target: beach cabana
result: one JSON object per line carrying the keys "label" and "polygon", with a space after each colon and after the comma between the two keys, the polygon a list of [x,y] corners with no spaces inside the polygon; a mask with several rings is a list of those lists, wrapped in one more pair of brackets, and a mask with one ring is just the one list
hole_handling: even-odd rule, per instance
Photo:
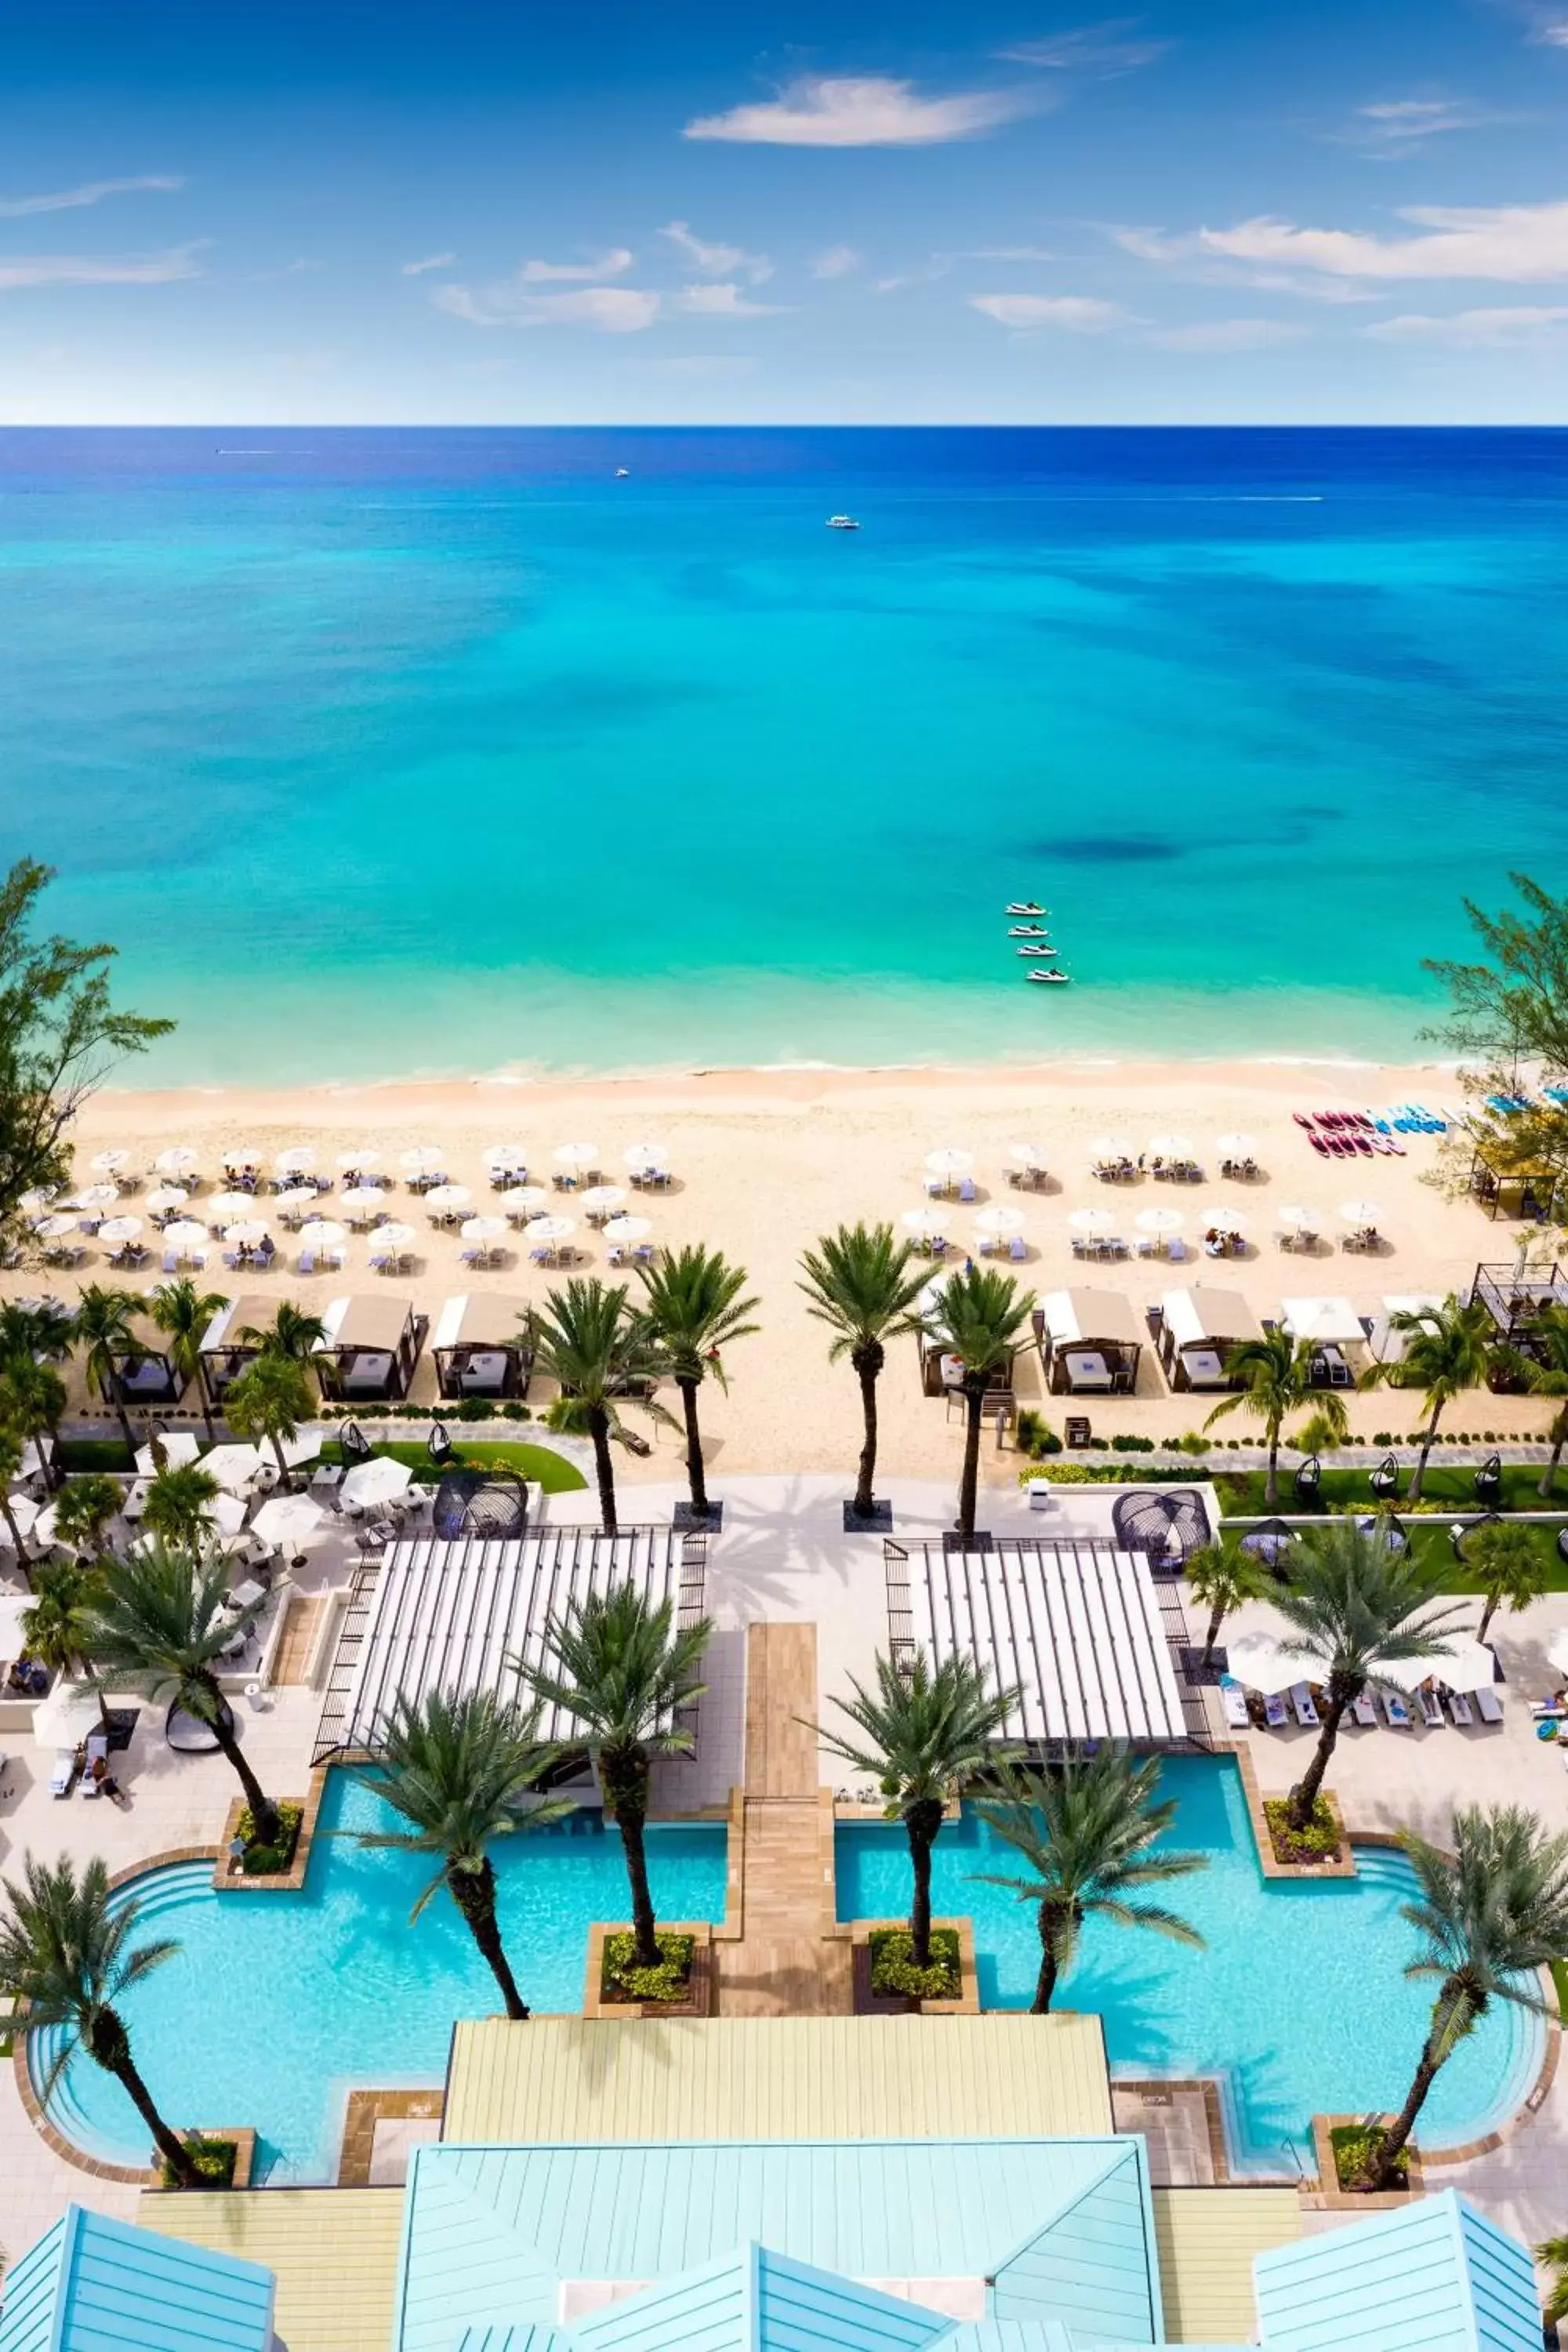
{"label": "beach cabana", "polygon": [[1143,1338],[1134,1308],[1120,1292],[1096,1287],[1076,1287],[1045,1294],[1039,1305],[1045,1320],[1039,1341],[1043,1373],[1049,1391],[1054,1394],[1131,1393],[1135,1389]]}
{"label": "beach cabana", "polygon": [[1530,1265],[1523,1256],[1510,1264],[1479,1264],[1470,1288],[1468,1303],[1482,1303],[1487,1308],[1500,1339],[1515,1349],[1529,1351],[1540,1315],[1548,1307],[1568,1307],[1568,1272],[1559,1264]]}
{"label": "beach cabana", "polygon": [[1410,1335],[1393,1327],[1395,1316],[1427,1314],[1440,1310],[1446,1303],[1443,1293],[1384,1294],[1375,1313],[1371,1318],[1371,1329],[1366,1338],[1370,1353],[1378,1362],[1397,1363],[1403,1360]]}
{"label": "beach cabana", "polygon": [[1563,1169],[1543,1162],[1536,1167],[1519,1167],[1500,1143],[1493,1145],[1484,1137],[1475,1138],[1468,1187],[1471,1195],[1494,1222],[1499,1218],[1533,1220],[1542,1223],[1552,1221],[1563,1181]]}
{"label": "beach cabana", "polygon": [[1237,1344],[1263,1338],[1262,1328],[1249,1303],[1237,1292],[1205,1284],[1165,1292],[1160,1303],[1159,1354],[1173,1388],[1177,1391],[1226,1390],[1237,1385],[1225,1373],[1226,1355]]}
{"label": "beach cabana", "polygon": [[395,1402],[406,1396],[428,1328],[427,1318],[417,1314],[407,1300],[384,1294],[377,1297],[360,1297],[333,1299],[322,1314],[325,1334],[313,1349],[313,1360],[324,1392],[341,1401]]}
{"label": "beach cabana", "polygon": [[1282,1301],[1282,1328],[1292,1339],[1310,1342],[1314,1349],[1310,1376],[1314,1386],[1352,1388],[1368,1359],[1368,1332],[1350,1299],[1342,1296],[1289,1297]]}
{"label": "beach cabana", "polygon": [[521,1299],[489,1294],[468,1294],[446,1299],[435,1326],[432,1341],[439,1396],[449,1401],[469,1398],[522,1398],[528,1394],[533,1355],[523,1333],[529,1309]]}
{"label": "beach cabana", "polygon": [[115,1355],[113,1376],[121,1402],[129,1407],[166,1406],[179,1403],[188,1383],[169,1351],[171,1339],[146,1316],[134,1317],[129,1327],[135,1347],[134,1352]]}
{"label": "beach cabana", "polygon": [[259,1339],[243,1339],[239,1335],[247,1329],[265,1334],[273,1328],[279,1302],[276,1294],[256,1293],[239,1295],[218,1310],[205,1330],[199,1348],[207,1388],[214,1399],[220,1397],[260,1351]]}

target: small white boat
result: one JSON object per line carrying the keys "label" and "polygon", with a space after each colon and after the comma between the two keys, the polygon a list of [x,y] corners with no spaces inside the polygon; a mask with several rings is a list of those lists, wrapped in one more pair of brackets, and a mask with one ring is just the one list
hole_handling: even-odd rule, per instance
{"label": "small white boat", "polygon": [[1060,971],[1032,970],[1024,976],[1027,982],[1035,983],[1068,984],[1070,976]]}
{"label": "small white boat", "polygon": [[1008,937],[1016,939],[1045,938],[1048,935],[1046,926],[1039,923],[1024,923],[1009,926]]}
{"label": "small white boat", "polygon": [[1048,914],[1048,909],[1036,902],[1012,902],[1004,910],[1008,917],[1043,917]]}
{"label": "small white boat", "polygon": [[861,527],[858,520],[847,514],[839,513],[828,517],[826,527],[840,531],[856,531]]}
{"label": "small white boat", "polygon": [[1054,959],[1059,952],[1054,946],[1037,944],[1027,944],[1017,946],[1016,952],[1019,957]]}
{"label": "small white boat", "polygon": [[629,478],[629,469],[624,467],[617,467],[615,470],[615,478],[618,479]]}

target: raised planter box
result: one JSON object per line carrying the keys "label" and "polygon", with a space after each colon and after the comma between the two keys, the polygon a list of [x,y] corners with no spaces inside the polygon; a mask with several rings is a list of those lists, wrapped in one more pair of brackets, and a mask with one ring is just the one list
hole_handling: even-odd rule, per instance
{"label": "raised planter box", "polygon": [[711,1943],[712,1923],[659,1920],[658,1931],[689,1936],[693,1939],[691,1968],[685,1998],[674,2002],[607,2000],[602,1993],[605,1942],[609,1936],[630,1932],[630,1922],[594,1923],[589,1932],[583,2016],[587,2019],[608,2018],[709,2017],[712,2012],[713,1973]]}
{"label": "raised planter box", "polygon": [[1357,1874],[1353,1848],[1337,1797],[1326,1785],[1320,1795],[1333,1817],[1340,1832],[1342,1851],[1339,1860],[1286,1864],[1277,1858],[1263,1808],[1264,1801],[1249,1749],[1244,1742],[1237,1742],[1231,1748],[1239,1770],[1260,1870],[1266,1879],[1353,1878]]}
{"label": "raised planter box", "polygon": [[172,2195],[226,2193],[247,2189],[252,2184],[258,2135],[252,2126],[210,2126],[194,2127],[183,2137],[233,2143],[235,2147],[234,2172],[226,2190],[215,2181],[204,2181],[197,2191],[165,2185],[162,2179],[162,2159],[155,2148],[153,2153],[151,2193]]}
{"label": "raised planter box", "polygon": [[907,1918],[866,1918],[848,1923],[857,2014],[972,2015],[980,2013],[973,1925],[970,1916],[932,1918],[932,1927],[955,1933],[959,1945],[960,1991],[956,1997],[947,2000],[921,2000],[904,1996],[884,1997],[870,1992],[869,1937],[877,1930],[907,1928]]}
{"label": "raised planter box", "polygon": [[325,1789],[327,1767],[323,1765],[314,1769],[309,1790],[303,1800],[281,1797],[278,1802],[300,1802],[303,1811],[291,1864],[287,1872],[247,1876],[231,1858],[230,1850],[236,1839],[240,1817],[247,1810],[241,1799],[233,1800],[229,1807],[221,1844],[216,1851],[213,1883],[216,1890],[226,1893],[258,1893],[298,1891],[304,1884],[316,1826]]}
{"label": "raised planter box", "polygon": [[1394,2120],[1390,2116],[1377,2115],[1314,2115],[1310,2120],[1319,2181],[1318,2200],[1328,2210],[1349,2212],[1390,2210],[1403,2207],[1425,2193],[1422,2162],[1415,2144],[1408,2144],[1405,2152],[1408,2161],[1407,2187],[1399,2190],[1370,2192],[1341,2189],[1331,2136],[1334,2130],[1349,2126],[1384,2126]]}

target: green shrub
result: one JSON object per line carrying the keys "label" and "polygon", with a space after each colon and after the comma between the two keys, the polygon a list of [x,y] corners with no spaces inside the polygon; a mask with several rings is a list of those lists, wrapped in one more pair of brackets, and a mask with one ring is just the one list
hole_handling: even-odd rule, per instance
{"label": "green shrub", "polygon": [[527,1422],[532,1418],[531,1409],[524,1403],[512,1400],[503,1403],[500,1409],[503,1417],[513,1422]]}
{"label": "green shrub", "polygon": [[907,1927],[871,1929],[868,1938],[871,1966],[871,1991],[879,1997],[902,1997],[928,2000],[958,1999],[962,1989],[961,1948],[957,1931],[936,1927],[931,1932],[931,1964],[925,1969],[916,1968],[912,1958],[912,1938]]}
{"label": "green shrub", "polygon": [[1193,1457],[1206,1455],[1212,1449],[1211,1443],[1208,1438],[1200,1433],[1191,1432],[1182,1436],[1176,1443],[1176,1449]]}
{"label": "green shrub", "polygon": [[456,1407],[454,1418],[468,1423],[487,1421],[494,1417],[496,1408],[492,1400],[480,1398],[470,1398],[463,1401]]}
{"label": "green shrub", "polygon": [[291,1867],[303,1818],[303,1807],[286,1801],[279,1803],[279,1836],[276,1846],[255,1842],[255,1825],[249,1807],[240,1812],[236,1833],[245,1848],[240,1862],[241,1874],[249,1877],[281,1874]]}
{"label": "green shrub", "polygon": [[[1330,2136],[1341,2189],[1353,2189],[1364,2184],[1373,2158],[1384,2135],[1380,2126],[1357,2124],[1333,2127]],[[1394,2175],[1401,2186],[1409,2187],[1408,2144],[1394,2161]]]}
{"label": "green shrub", "polygon": [[1315,1803],[1313,1818],[1304,1830],[1296,1830],[1289,1822],[1289,1799],[1265,1799],[1263,1810],[1277,1859],[1286,1863],[1337,1859],[1340,1850],[1340,1832],[1327,1801],[1320,1795]]}
{"label": "green shrub", "polygon": [[606,1936],[604,1942],[601,1998],[635,2001],[679,2001],[687,1996],[695,1948],[695,1939],[691,1935],[659,1929],[656,1936],[662,1960],[655,1969],[637,1968],[634,1963],[635,1939],[629,1928]]}

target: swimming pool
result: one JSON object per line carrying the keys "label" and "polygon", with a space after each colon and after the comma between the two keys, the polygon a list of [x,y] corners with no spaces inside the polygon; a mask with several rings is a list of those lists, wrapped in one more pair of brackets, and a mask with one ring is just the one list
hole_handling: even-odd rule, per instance
{"label": "swimming pool", "polygon": [[[363,1849],[331,1832],[397,1826],[385,1802],[347,1771],[330,1773],[304,1889],[293,1894],[217,1895],[209,1862],[169,1865],[126,1885],[121,1898],[137,1902],[142,1939],[172,1937],[182,1949],[122,2003],[137,2062],[158,2105],[174,2125],[255,2125],[260,2177],[276,2183],[332,2179],[346,2089],[441,2084],[454,2020],[499,2011],[499,1991],[449,1896],[441,1890],[413,1927],[408,1913],[432,1870],[428,1857]],[[589,1925],[629,1916],[621,1838],[588,1810],[555,1827],[495,1843],[500,1927],[524,2000],[540,2013],[581,2011]],[[726,1896],[726,1828],[718,1823],[648,1826],[648,1866],[655,1906],[663,1918],[722,1920]],[[79,2054],[49,2106],[55,2126],[86,2152],[125,2164],[146,2161],[146,2136],[115,2080]],[[36,2084],[49,2063],[43,2035],[30,2053]]]}
{"label": "swimming pool", "polygon": [[[1238,1771],[1227,1759],[1180,1758],[1165,1762],[1162,1790],[1179,1803],[1169,1843],[1207,1853],[1208,1868],[1151,1892],[1205,1934],[1206,1949],[1182,1948],[1145,1931],[1089,1923],[1075,1967],[1057,1990],[1059,2007],[1101,2013],[1113,2074],[1215,2075],[1221,2081],[1234,2166],[1251,2170],[1293,2169],[1289,2146],[1310,2165],[1310,2114],[1396,2107],[1406,2095],[1436,1987],[1403,1978],[1418,1939],[1399,1911],[1415,1891],[1410,1864],[1397,1851],[1360,1847],[1355,1880],[1265,1881],[1258,1864]],[[1001,1888],[974,1883],[973,1873],[1022,1874],[1012,1850],[969,1811],[942,1831],[933,1854],[933,1907],[940,1916],[970,1915],[974,1927],[979,1996],[984,2008],[1027,2008],[1040,1957],[1035,1911]],[[1469,2140],[1514,2113],[1534,2084],[1545,2046],[1542,2021],[1500,2003],[1444,2066],[1424,2110],[1418,2137],[1430,2147]],[[900,1825],[841,1824],[836,1836],[839,1919],[904,1914],[910,1896],[906,1840]]]}

